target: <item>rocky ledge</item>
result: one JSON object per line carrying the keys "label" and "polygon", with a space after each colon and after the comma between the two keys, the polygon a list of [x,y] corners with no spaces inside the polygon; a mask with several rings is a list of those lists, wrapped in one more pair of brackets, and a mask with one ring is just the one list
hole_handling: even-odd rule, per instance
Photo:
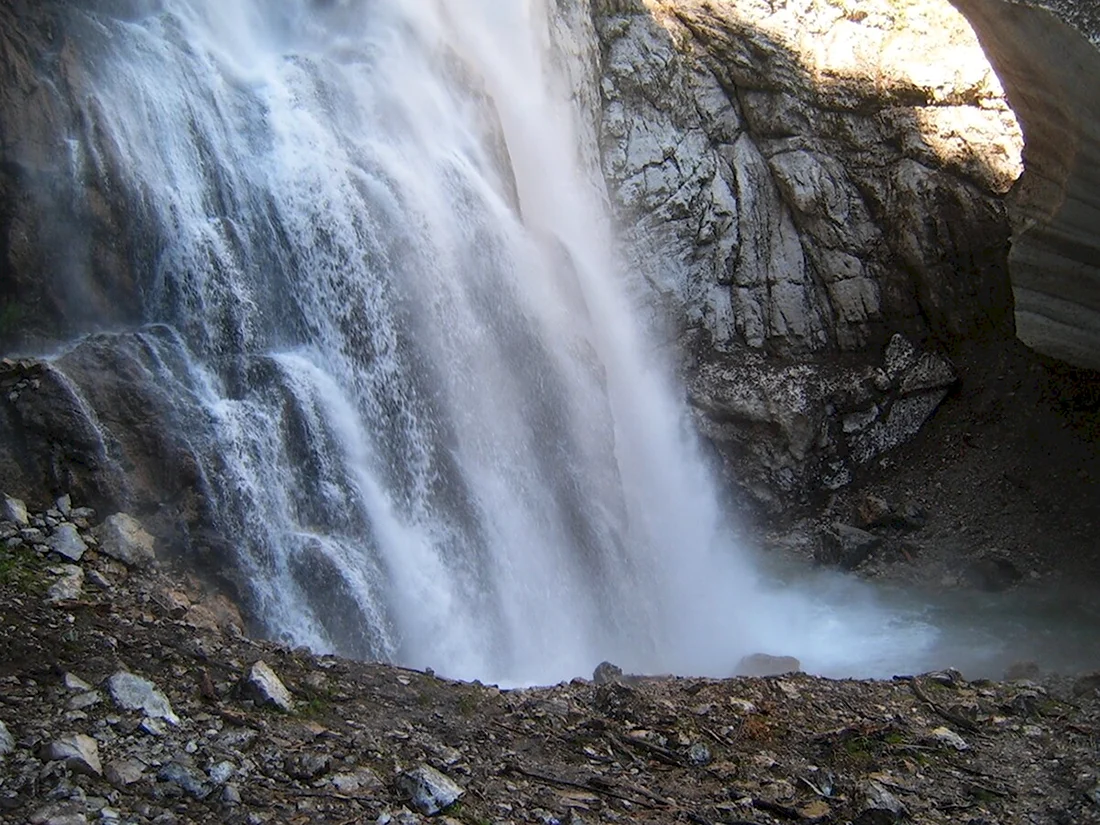
{"label": "rocky ledge", "polygon": [[506,690],[391,666],[343,660],[245,637],[231,605],[159,565],[147,534],[131,519],[121,514],[102,521],[62,499],[52,512],[33,516],[11,499],[4,501],[0,583],[0,821],[52,825],[92,822],[367,823],[585,823],[608,822],[773,823],[784,822],[1100,823],[1100,772],[1094,758],[1100,725],[1100,675],[1048,681],[968,682],[954,670],[875,682],[832,681],[797,673],[755,678],[630,677],[605,664],[588,680],[544,688]]}

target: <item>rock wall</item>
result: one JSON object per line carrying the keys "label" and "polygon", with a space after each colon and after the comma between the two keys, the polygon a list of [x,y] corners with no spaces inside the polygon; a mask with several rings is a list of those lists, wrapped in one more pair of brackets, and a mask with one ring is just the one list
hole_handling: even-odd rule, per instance
{"label": "rock wall", "polygon": [[1001,197],[1020,174],[1021,137],[996,79],[965,20],[945,0],[911,3],[805,0],[792,3],[635,0],[595,4],[602,55],[602,140],[604,171],[624,226],[627,248],[658,294],[687,309],[687,323],[705,331],[716,350],[729,351],[740,346],[785,355],[883,345],[893,332],[944,339],[1003,333],[1012,327],[1005,260],[1009,230]]}
{"label": "rock wall", "polygon": [[991,62],[1003,81],[1026,138],[1027,171],[1009,201],[1014,227],[1010,267],[1016,303],[1016,324],[1019,337],[1031,347],[1067,362],[1100,370],[1100,169],[1100,92],[1092,80],[1100,75],[1100,11],[1094,3],[1059,0],[1026,3],[1001,0],[953,0],[974,26]]}
{"label": "rock wall", "polygon": [[954,377],[947,365],[933,394],[907,400],[900,384],[882,378],[888,340],[895,335],[946,350],[962,339],[1012,337],[1013,319],[1007,260],[1010,225],[1003,199],[1021,173],[1022,136],[998,81],[965,18],[945,0],[845,2],[838,0],[704,2],[700,0],[607,0],[593,4],[601,52],[601,151],[610,197],[621,223],[626,254],[695,356],[689,370],[689,393],[702,431],[713,443],[731,483],[774,509],[849,482],[860,466],[912,436],[943,398]]}
{"label": "rock wall", "polygon": [[99,133],[89,78],[75,57],[77,48],[88,52],[108,47],[88,18],[60,14],[58,3],[13,0],[0,6],[0,352],[15,346],[38,348],[51,341],[103,325],[136,320],[140,314],[140,296],[132,266],[135,248],[144,242],[134,209],[123,202],[117,185],[120,160]]}

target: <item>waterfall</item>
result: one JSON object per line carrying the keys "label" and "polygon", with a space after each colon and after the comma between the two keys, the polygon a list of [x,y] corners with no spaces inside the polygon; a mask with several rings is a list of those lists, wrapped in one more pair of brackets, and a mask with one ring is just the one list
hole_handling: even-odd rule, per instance
{"label": "waterfall", "polygon": [[[116,177],[138,232],[144,322],[136,333],[150,380],[168,391],[209,486],[211,526],[229,542],[223,559],[266,632],[291,644],[439,670],[449,676],[543,683],[586,673],[603,658],[637,671],[729,673],[740,655],[760,649],[806,656],[812,633],[792,648],[793,601],[765,593],[724,521],[666,357],[637,322],[592,160],[591,128],[571,100],[561,62],[585,51],[560,17],[537,0],[404,0],[387,4],[362,0],[131,0],[124,15],[95,4],[70,12],[89,54],[90,94],[82,104],[97,141],[86,152],[94,174]],[[800,626],[836,633],[811,614]]]}

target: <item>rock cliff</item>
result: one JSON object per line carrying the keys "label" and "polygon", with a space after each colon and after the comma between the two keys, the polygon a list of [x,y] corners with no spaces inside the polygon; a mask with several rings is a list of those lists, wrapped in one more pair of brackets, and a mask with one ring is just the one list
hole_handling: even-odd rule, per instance
{"label": "rock cliff", "polygon": [[1004,330],[1011,321],[1005,260],[1008,226],[1001,198],[1020,173],[1020,134],[995,76],[964,18],[946,2],[905,3],[881,2],[681,2],[597,3],[596,14],[602,54],[602,144],[605,174],[625,227],[628,248],[659,294],[686,308],[687,322],[704,330],[715,349],[726,352],[739,346],[785,355],[882,345],[893,331],[945,339]]}
{"label": "rock cliff", "polygon": [[946,363],[936,368],[941,381],[918,398],[903,399],[883,374],[882,352],[893,334],[948,349],[961,339],[1009,339],[1014,329],[1007,260],[1010,226],[1003,199],[1021,173],[1021,134],[998,81],[965,18],[946,2],[847,2],[815,0],[793,3],[635,0],[594,4],[601,59],[600,135],[604,175],[623,230],[627,254],[698,359],[689,369],[692,401],[731,481],[755,500],[776,508],[848,483],[863,464],[914,435],[945,395],[954,373]]}
{"label": "rock cliff", "polygon": [[1100,369],[1100,251],[1096,246],[1100,220],[1100,93],[1087,79],[1100,73],[1100,10],[1092,3],[1062,0],[1043,2],[1006,2],[1002,0],[955,0],[955,5],[967,15],[1000,77],[1026,137],[1026,173],[1008,201],[1014,229],[1010,266],[1015,296],[1018,337],[1036,349],[1079,366]]}

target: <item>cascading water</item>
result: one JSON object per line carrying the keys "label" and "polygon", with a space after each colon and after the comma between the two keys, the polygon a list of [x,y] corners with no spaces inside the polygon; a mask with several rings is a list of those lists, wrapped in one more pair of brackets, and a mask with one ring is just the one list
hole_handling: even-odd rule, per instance
{"label": "cascading water", "polygon": [[843,631],[795,596],[765,595],[723,525],[713,490],[659,353],[638,330],[623,292],[600,192],[579,161],[576,114],[556,88],[549,61],[549,12],[538,2],[403,0],[399,3],[323,0],[149,0],[123,16],[73,11],[103,45],[86,114],[101,138],[93,163],[119,169],[132,214],[145,239],[145,325],[137,334],[151,378],[169,389],[209,487],[217,529],[234,542],[236,576],[267,631],[300,645],[438,669],[450,675],[532,683],[584,673],[605,657],[634,670],[727,673],[740,655],[760,649],[799,655],[810,668],[887,672],[881,648],[905,648],[910,661],[929,633],[918,621],[875,642],[864,627]]}

